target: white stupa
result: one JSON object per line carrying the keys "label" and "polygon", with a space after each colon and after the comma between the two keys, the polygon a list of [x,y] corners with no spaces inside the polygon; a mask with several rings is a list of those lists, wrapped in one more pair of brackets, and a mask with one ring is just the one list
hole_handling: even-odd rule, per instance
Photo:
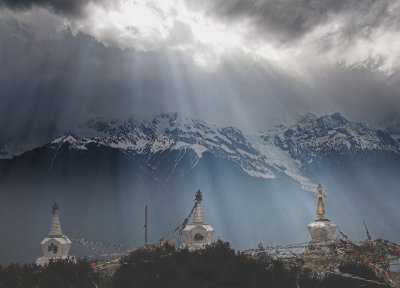
{"label": "white stupa", "polygon": [[324,195],[322,186],[318,184],[317,192],[318,192],[317,196],[318,200],[316,213],[318,218],[312,222],[308,225],[308,229],[311,236],[310,244],[317,243],[324,244],[324,243],[328,244],[333,243],[335,233],[338,226],[330,220],[325,218],[325,208],[323,199],[325,195]]}
{"label": "white stupa", "polygon": [[204,218],[201,203],[203,199],[202,197],[202,193],[199,189],[195,196],[195,201],[196,201],[194,209],[193,220],[193,224],[188,224],[183,230],[183,243],[182,247],[191,250],[202,249],[207,245],[211,244],[213,232],[214,230],[212,226],[204,223]]}
{"label": "white stupa", "polygon": [[59,206],[55,202],[52,207],[52,220],[50,230],[48,237],[44,238],[41,244],[43,252],[43,256],[36,260],[36,264],[41,265],[48,264],[50,259],[64,259],[69,258],[69,253],[71,242],[67,236],[63,234],[60,223],[58,215],[59,211]]}

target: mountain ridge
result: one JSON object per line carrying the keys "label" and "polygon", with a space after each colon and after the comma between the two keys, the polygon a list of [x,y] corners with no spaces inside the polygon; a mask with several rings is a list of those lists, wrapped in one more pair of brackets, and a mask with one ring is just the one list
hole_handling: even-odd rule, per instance
{"label": "mountain ridge", "polygon": [[209,153],[214,157],[230,161],[249,176],[266,179],[273,179],[286,175],[303,187],[309,187],[312,191],[316,185],[303,172],[303,168],[314,161],[336,154],[344,155],[361,152],[380,151],[391,153],[400,154],[400,146],[399,141],[393,138],[386,132],[369,128],[362,124],[351,122],[339,113],[318,117],[309,113],[300,118],[298,122],[289,126],[280,125],[277,129],[255,133],[247,133],[233,126],[221,127],[191,118],[177,112],[160,114],[150,121],[139,122],[132,119],[125,121],[112,120],[108,121],[98,118],[90,120],[79,126],[77,130],[57,138],[42,147],[55,150],[55,157],[60,146],[68,143],[70,149],[84,152],[89,149],[92,145],[114,149],[122,153],[128,158],[138,158],[143,166],[156,173],[165,157],[173,157],[173,162],[165,180],[168,181],[173,174],[176,167],[182,159],[190,160],[190,169],[194,169],[205,153]]}

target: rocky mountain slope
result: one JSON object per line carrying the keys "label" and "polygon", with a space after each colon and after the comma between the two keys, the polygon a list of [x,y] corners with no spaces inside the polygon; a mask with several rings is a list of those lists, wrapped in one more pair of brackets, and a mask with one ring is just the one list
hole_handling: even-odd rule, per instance
{"label": "rocky mountain slope", "polygon": [[[368,128],[362,124],[351,122],[338,113],[321,117],[317,117],[311,114],[306,115],[297,123],[288,127],[280,126],[273,130],[255,133],[246,133],[234,127],[220,127],[195,120],[178,113],[159,115],[151,121],[145,121],[141,123],[132,120],[124,121],[104,121],[100,119],[91,120],[77,128],[74,132],[60,137],[45,145],[45,149],[50,149],[54,151],[52,162],[56,159],[59,149],[63,146],[67,146],[69,150],[79,151],[83,153],[92,147],[105,147],[123,153],[127,159],[135,159],[158,180],[162,179],[168,181],[174,175],[176,167],[183,161],[187,162],[189,169],[194,169],[202,158],[205,153],[209,154],[218,159],[227,160],[249,176],[266,179],[273,179],[286,176],[301,184],[304,188],[313,189],[314,183],[304,175],[303,168],[317,160],[322,160],[333,155],[349,155],[353,153],[364,152],[381,151],[389,153],[400,154],[400,142],[383,131]],[[2,158],[10,158],[13,156],[2,151]]]}

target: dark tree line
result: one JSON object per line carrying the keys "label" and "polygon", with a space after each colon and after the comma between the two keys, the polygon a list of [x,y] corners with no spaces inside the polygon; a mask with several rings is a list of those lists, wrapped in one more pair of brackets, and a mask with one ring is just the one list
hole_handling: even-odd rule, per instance
{"label": "dark tree line", "polygon": [[88,261],[84,259],[75,262],[67,259],[63,260],[52,261],[47,265],[43,267],[35,264],[34,263],[21,265],[17,264],[12,264],[6,267],[0,266],[0,288],[95,288],[95,283],[99,281],[99,275],[91,269]]}
{"label": "dark tree line", "polygon": [[286,269],[281,263],[277,262],[272,267],[270,261],[266,259],[256,259],[250,258],[244,255],[237,254],[229,246],[227,242],[218,241],[205,249],[192,252],[185,250],[179,250],[175,251],[173,247],[156,248],[152,250],[145,249],[137,251],[125,259],[126,262],[114,273],[113,282],[115,288],[138,287],[211,287],[220,288],[227,287],[231,288],[240,287],[295,287],[296,278],[297,272]]}
{"label": "dark tree line", "polygon": [[[171,287],[178,288],[182,287],[199,288],[259,288],[349,288],[362,287],[366,288],[385,287],[384,285],[373,284],[354,279],[328,274],[322,278],[312,271],[294,266],[289,268],[281,261],[267,257],[257,258],[250,257],[234,251],[227,242],[218,241],[204,249],[191,252],[185,249],[177,251],[173,246],[153,247],[139,249],[122,259],[121,264],[112,277],[107,274],[102,275],[94,271],[87,260],[79,260],[75,262],[67,260],[53,261],[43,267],[32,264],[21,265],[17,264],[12,264],[6,267],[0,267],[0,288],[137,288],[142,287],[167,288]],[[353,262],[342,263],[339,270],[368,279],[379,281],[371,269],[359,263]]]}
{"label": "dark tree line", "polygon": [[[372,284],[358,280],[329,274],[322,278],[314,272],[294,267],[289,268],[281,261],[266,257],[254,258],[235,252],[227,242],[218,241],[205,249],[192,252],[185,250],[177,250],[169,246],[158,248],[137,250],[125,259],[123,263],[112,278],[113,288],[144,287],[172,287],[176,288],[183,287],[202,288],[206,287],[213,288],[298,288],[323,288],[386,287],[382,285]],[[350,273],[367,279],[379,281],[372,270],[362,264],[349,262],[340,265],[340,271]]]}

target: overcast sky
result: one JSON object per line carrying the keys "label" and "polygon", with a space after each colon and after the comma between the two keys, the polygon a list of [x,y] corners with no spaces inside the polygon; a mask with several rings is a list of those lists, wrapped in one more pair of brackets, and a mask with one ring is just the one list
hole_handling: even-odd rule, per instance
{"label": "overcast sky", "polygon": [[0,0],[0,143],[22,135],[34,135],[53,127],[64,129],[93,117],[148,119],[161,112],[180,112],[211,123],[236,126],[252,130],[265,129],[276,123],[294,121],[299,115],[309,112],[319,115],[340,112],[351,120],[364,122],[373,127],[400,127],[400,1],[336,0],[233,0],[187,1],[161,0],[157,1],[123,0]]}

